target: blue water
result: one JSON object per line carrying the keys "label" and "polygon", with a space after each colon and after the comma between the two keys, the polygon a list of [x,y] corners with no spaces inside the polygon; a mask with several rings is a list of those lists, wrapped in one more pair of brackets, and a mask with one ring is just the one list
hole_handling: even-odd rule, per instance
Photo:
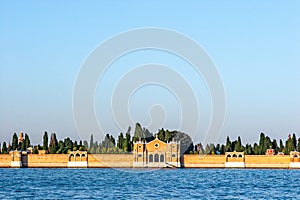
{"label": "blue water", "polygon": [[300,178],[300,170],[257,170],[245,169],[241,170],[233,169],[177,169],[153,170],[113,169],[0,169],[0,199],[66,199],[70,198],[85,199],[101,198],[106,199],[114,199],[118,198],[123,199],[279,199],[300,199],[300,192],[299,188]]}

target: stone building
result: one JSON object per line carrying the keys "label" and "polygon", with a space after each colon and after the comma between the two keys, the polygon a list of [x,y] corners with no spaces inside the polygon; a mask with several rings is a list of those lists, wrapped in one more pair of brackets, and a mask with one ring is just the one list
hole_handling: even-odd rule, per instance
{"label": "stone building", "polygon": [[133,148],[133,167],[151,167],[155,168],[170,167],[180,167],[180,142],[172,141],[173,142],[168,142],[166,143],[160,140],[156,137],[155,139],[147,143],[139,141],[140,142],[135,142]]}

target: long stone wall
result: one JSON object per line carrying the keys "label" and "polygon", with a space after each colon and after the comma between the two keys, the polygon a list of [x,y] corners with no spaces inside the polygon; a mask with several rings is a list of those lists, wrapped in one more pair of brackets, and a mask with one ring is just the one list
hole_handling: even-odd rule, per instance
{"label": "long stone wall", "polygon": [[[245,155],[244,158],[228,158],[223,155],[183,155],[181,158],[181,167],[188,168],[222,168],[231,167],[254,168],[300,168],[300,158],[292,158],[287,155],[276,155],[272,156],[262,155]],[[70,158],[68,154],[44,154],[40,155],[36,154],[29,154],[25,155],[22,155],[22,165],[19,167],[40,168],[58,168],[77,167],[100,168],[105,168],[109,167],[118,168],[133,168],[133,154],[88,154],[87,164],[81,166],[80,163],[75,165],[70,165],[69,158]],[[0,154],[0,168],[18,167],[15,164],[12,159],[17,159],[17,156],[13,157],[12,154]]]}

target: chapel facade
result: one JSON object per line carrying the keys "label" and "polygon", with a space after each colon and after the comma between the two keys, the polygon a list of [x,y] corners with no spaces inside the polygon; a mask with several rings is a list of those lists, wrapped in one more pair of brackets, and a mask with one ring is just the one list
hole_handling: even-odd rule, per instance
{"label": "chapel facade", "polygon": [[173,141],[169,142],[166,143],[160,140],[156,137],[155,139],[149,142],[148,143],[139,141],[134,143],[133,148],[133,167],[139,167],[160,168],[169,167],[173,168],[177,168],[181,166],[180,161],[180,142]]}

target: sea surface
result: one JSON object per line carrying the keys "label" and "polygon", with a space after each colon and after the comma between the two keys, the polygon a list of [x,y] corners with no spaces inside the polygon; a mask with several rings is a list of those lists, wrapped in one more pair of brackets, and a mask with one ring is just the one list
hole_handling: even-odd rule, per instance
{"label": "sea surface", "polygon": [[0,169],[0,199],[300,199],[300,170],[295,170],[231,169],[160,169],[152,170],[120,169],[100,169]]}

